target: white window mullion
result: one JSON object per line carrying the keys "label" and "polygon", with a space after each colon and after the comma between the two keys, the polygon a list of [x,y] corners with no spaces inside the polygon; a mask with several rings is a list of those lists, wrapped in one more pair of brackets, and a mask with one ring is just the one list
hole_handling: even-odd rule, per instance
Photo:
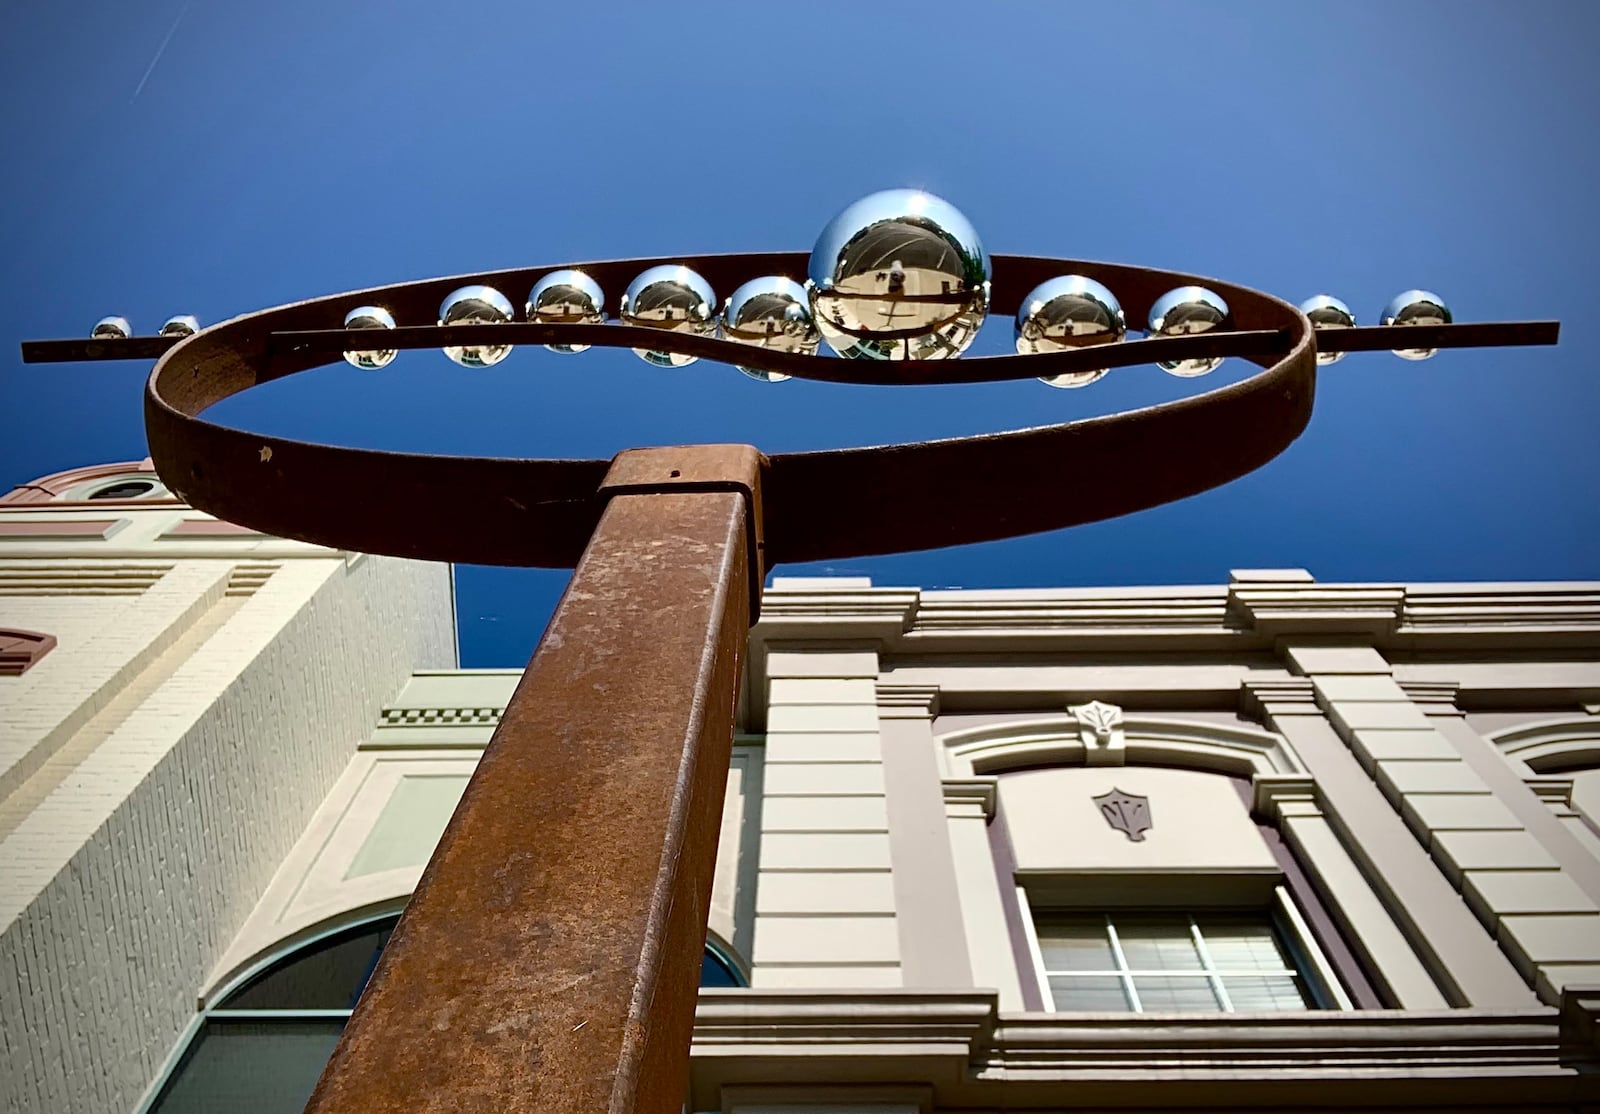
{"label": "white window mullion", "polygon": [[1207,973],[1210,983],[1222,1010],[1229,1013],[1235,1012],[1223,981],[1196,920],[1192,914],[1188,918],[1190,930],[1201,961],[1202,967]]}
{"label": "white window mullion", "polygon": [[1132,1011],[1136,1013],[1144,1013],[1143,1008],[1121,945],[1116,928],[1110,916],[1106,915],[1105,922],[1112,951],[1117,970],[1123,982],[1124,990]]}

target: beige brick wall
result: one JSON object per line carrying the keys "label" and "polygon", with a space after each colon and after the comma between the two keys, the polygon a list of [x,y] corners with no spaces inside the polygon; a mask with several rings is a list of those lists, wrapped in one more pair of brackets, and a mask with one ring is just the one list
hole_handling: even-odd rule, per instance
{"label": "beige brick wall", "polygon": [[[380,710],[416,666],[451,666],[454,657],[447,569],[373,557],[352,565],[332,555],[286,562],[15,827],[0,847],[6,867],[0,894],[0,1107],[22,1111],[125,1111],[138,1101],[193,1015],[195,993]],[[192,598],[218,573],[215,562],[180,563],[169,576]],[[159,594],[147,602],[160,608],[182,607]]]}

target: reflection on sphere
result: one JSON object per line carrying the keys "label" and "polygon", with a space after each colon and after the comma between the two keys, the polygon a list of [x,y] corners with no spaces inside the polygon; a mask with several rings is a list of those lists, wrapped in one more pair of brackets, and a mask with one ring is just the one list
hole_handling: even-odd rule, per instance
{"label": "reflection on sphere", "polygon": [[[1119,302],[1109,289],[1097,281],[1082,275],[1065,275],[1041,283],[1023,299],[1016,316],[1014,332],[1016,352],[1024,355],[1065,351],[1122,341],[1126,334],[1125,316]],[[1073,388],[1091,384],[1105,375],[1108,369],[1092,369],[1044,377],[1040,381],[1054,387]]]}
{"label": "reflection on sphere", "polygon": [[[393,329],[397,323],[386,308],[374,306],[361,306],[349,311],[344,320],[344,328],[349,329]],[[353,366],[365,370],[378,370],[388,365],[398,354],[397,349],[372,349],[374,350],[347,351],[343,354],[345,360]]]}
{"label": "reflection on sphere", "polygon": [[[526,320],[539,323],[600,324],[605,321],[604,294],[597,282],[581,270],[562,268],[539,279],[530,293],[526,307]],[[587,350],[591,346],[579,344],[546,344],[548,351],[571,354]]]}
{"label": "reflection on sphere", "polygon": [[[1346,303],[1332,295],[1320,294],[1307,299],[1298,307],[1307,317],[1314,329],[1350,328],[1356,324],[1355,316]],[[1338,362],[1347,353],[1339,352],[1320,352],[1316,355],[1318,365],[1325,366]]]}
{"label": "reflection on sphere", "polygon": [[[714,337],[718,327],[714,309],[716,298],[710,284],[698,273],[684,265],[659,265],[645,270],[632,281],[623,295],[619,318],[628,325]],[[647,362],[660,367],[682,367],[694,363],[697,358],[648,348],[634,348],[634,352]]]}
{"label": "reflection on sphere", "polygon": [[[441,305],[439,322],[440,326],[509,323],[514,317],[513,305],[502,293],[491,287],[480,285],[469,285],[452,292]],[[514,347],[508,344],[445,346],[444,353],[453,361],[465,367],[486,368],[501,362]]]}
{"label": "reflection on sphere", "polygon": [[[1451,312],[1440,297],[1427,290],[1414,289],[1403,292],[1392,299],[1384,309],[1380,323],[1385,326],[1436,325],[1453,323]],[[1395,355],[1409,360],[1420,361],[1432,357],[1437,350],[1430,348],[1393,349]]]}
{"label": "reflection on sphere", "polygon": [[[1152,306],[1149,317],[1149,331],[1152,336],[1179,336],[1203,333],[1226,323],[1229,315],[1227,303],[1217,294],[1204,287],[1191,285],[1176,288],[1161,296]],[[1193,377],[1206,374],[1216,369],[1225,357],[1216,356],[1174,361],[1158,361],[1158,366],[1169,373],[1181,377]]]}
{"label": "reflection on sphere", "polygon": [[918,190],[895,189],[874,193],[847,207],[823,229],[809,259],[808,284],[813,315],[824,339],[841,357],[878,359],[940,359],[957,357],[971,345],[987,311],[990,291],[990,264],[975,229],[961,212],[945,200]]}

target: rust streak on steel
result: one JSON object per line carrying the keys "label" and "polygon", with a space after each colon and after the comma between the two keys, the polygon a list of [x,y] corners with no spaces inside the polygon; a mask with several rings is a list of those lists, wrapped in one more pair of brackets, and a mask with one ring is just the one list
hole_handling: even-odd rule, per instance
{"label": "rust streak on steel", "polygon": [[748,616],[749,561],[763,460],[749,445],[622,453],[613,466],[614,487],[597,529],[307,1108],[313,1114],[387,1111],[678,1114],[687,1089],[687,1060]]}

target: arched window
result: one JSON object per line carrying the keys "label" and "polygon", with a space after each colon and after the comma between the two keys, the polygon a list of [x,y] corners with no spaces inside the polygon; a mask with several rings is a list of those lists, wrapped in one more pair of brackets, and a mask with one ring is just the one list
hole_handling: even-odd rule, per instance
{"label": "arched window", "polygon": [[[146,1109],[149,1114],[211,1114],[222,1111],[248,1111],[252,1114],[291,1114],[302,1111],[399,918],[396,913],[335,930],[265,965],[229,991],[205,1015],[164,1085]],[[712,941],[702,959],[701,986],[745,986],[736,964]]]}

